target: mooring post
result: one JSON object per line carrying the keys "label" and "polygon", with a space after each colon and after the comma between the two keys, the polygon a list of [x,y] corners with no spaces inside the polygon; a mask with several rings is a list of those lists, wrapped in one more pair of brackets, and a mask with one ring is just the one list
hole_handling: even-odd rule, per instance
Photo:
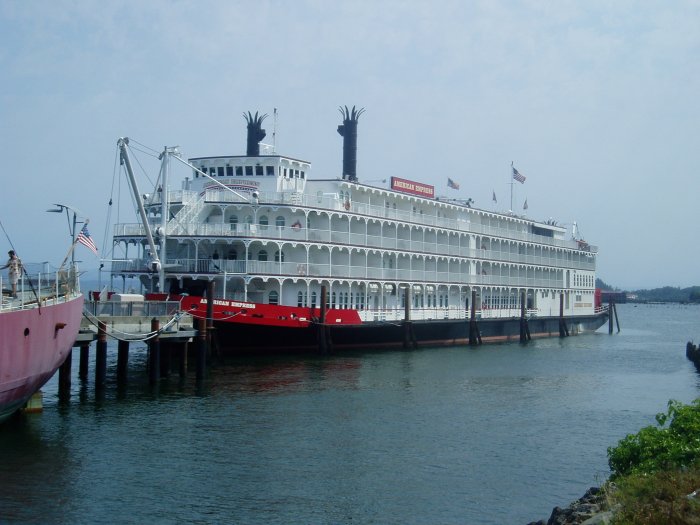
{"label": "mooring post", "polygon": [[613,308],[615,316],[616,325],[617,329],[617,333],[619,333],[620,332],[620,328],[619,319],[617,312],[616,305],[617,304],[613,303]]}
{"label": "mooring post", "polygon": [[100,389],[104,388],[106,379],[106,365],[107,343],[106,325],[104,321],[98,321],[98,332],[96,348],[95,389]]}
{"label": "mooring post", "polygon": [[214,292],[215,285],[214,281],[209,281],[207,285],[207,297],[206,320],[206,352],[208,357],[211,357],[212,353],[212,340],[214,331],[213,320],[213,314]]}
{"label": "mooring post", "polygon": [[196,348],[196,379],[199,383],[204,378],[206,366],[206,342],[207,338],[206,329],[206,319],[195,319],[197,327]]}
{"label": "mooring post", "polygon": [[481,344],[481,337],[478,325],[476,319],[476,290],[472,290],[471,301],[471,313],[469,327],[469,344],[474,345]]}
{"label": "mooring post", "polygon": [[117,371],[117,384],[125,384],[127,381],[128,368],[128,364],[129,342],[125,340],[119,340],[118,343]]}
{"label": "mooring post", "polygon": [[89,361],[89,357],[90,343],[83,343],[80,345],[79,364],[79,377],[82,381],[86,380],[88,375]]}
{"label": "mooring post", "polygon": [[171,364],[171,343],[164,340],[161,343],[160,368],[160,378],[167,378],[170,376]]}
{"label": "mooring post", "polygon": [[317,336],[319,349],[319,353],[326,354],[328,350],[327,342],[326,321],[326,314],[327,292],[326,285],[321,285],[320,304],[320,313]]}
{"label": "mooring post", "polygon": [[526,316],[526,292],[522,290],[521,295],[521,301],[520,324],[520,342],[527,342],[530,338],[529,328],[528,323]]}
{"label": "mooring post", "polygon": [[565,337],[569,335],[568,330],[564,317],[564,294],[563,291],[560,295],[560,304],[559,323],[559,327],[560,337]]}
{"label": "mooring post", "polygon": [[410,306],[410,300],[409,288],[406,288],[404,299],[404,303],[403,338],[403,348],[406,349],[411,345],[411,331]]}
{"label": "mooring post", "polygon": [[613,332],[613,326],[614,306],[614,302],[612,298],[613,297],[609,297],[608,302],[608,311],[609,315],[608,324],[608,332],[610,336]]}
{"label": "mooring post", "polygon": [[72,351],[71,348],[59,369],[59,400],[64,401],[68,400],[70,396],[71,382]]}
{"label": "mooring post", "polygon": [[187,375],[187,361],[188,343],[189,342],[185,341],[179,345],[179,360],[178,365],[180,378],[185,378]]}
{"label": "mooring post", "polygon": [[156,384],[160,373],[160,341],[158,333],[159,329],[159,320],[154,317],[151,321],[151,332],[155,332],[157,334],[149,340],[149,381],[150,385]]}

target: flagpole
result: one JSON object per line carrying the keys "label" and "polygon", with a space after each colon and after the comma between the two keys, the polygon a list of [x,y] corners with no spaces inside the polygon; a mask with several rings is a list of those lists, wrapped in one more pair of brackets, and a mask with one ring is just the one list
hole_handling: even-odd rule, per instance
{"label": "flagpole", "polygon": [[510,184],[510,210],[512,213],[513,207],[513,183],[514,185],[513,178],[513,169],[514,165],[512,160],[511,165],[511,170],[509,174]]}

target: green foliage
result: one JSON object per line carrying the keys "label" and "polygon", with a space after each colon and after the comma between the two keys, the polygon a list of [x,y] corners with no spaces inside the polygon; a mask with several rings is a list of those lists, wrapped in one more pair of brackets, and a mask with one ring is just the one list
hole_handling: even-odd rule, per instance
{"label": "green foliage", "polygon": [[638,433],[629,435],[620,441],[617,446],[608,448],[608,461],[612,474],[612,479],[633,474],[649,474],[660,470],[686,467],[700,460],[700,399],[696,399],[692,404],[686,405],[674,400],[669,401],[667,412],[656,415],[658,427],[650,426],[641,429]]}
{"label": "green foliage", "polygon": [[596,288],[601,288],[599,289],[605,290],[618,291],[619,289],[608,284],[601,279],[600,278],[596,278],[595,283]]}
{"label": "green foliage", "polygon": [[700,287],[692,287],[688,298],[689,301],[695,303],[700,303]]}

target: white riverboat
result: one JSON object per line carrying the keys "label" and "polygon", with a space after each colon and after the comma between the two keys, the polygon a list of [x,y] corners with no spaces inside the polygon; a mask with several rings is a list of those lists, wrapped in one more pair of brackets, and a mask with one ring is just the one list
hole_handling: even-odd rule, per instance
{"label": "white riverboat", "polygon": [[184,308],[197,317],[212,316],[218,347],[230,350],[289,350],[454,344],[593,332],[609,318],[595,289],[596,249],[552,221],[536,221],[511,213],[500,213],[472,207],[470,202],[436,197],[434,185],[394,176],[387,188],[358,181],[355,168],[358,111],[341,108],[343,122],[338,131],[344,138],[342,175],[312,178],[310,162],[260,150],[265,115],[247,113],[248,141],[246,156],[229,155],[188,159],[191,174],[176,191],[169,188],[172,162],[184,162],[175,148],[164,148],[158,186],[144,200],[133,175],[129,139],[119,139],[121,159],[131,183],[141,219],[139,224],[116,224],[113,240],[115,256],[111,270],[113,276],[140,277],[145,292],[155,297],[179,298]]}

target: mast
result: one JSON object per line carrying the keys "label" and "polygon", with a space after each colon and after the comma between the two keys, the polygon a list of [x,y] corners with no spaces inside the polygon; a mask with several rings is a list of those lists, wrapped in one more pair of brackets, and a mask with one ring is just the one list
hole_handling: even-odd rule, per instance
{"label": "mast", "polygon": [[132,189],[142,223],[144,227],[150,250],[151,261],[150,266],[152,271],[161,271],[161,265],[154,241],[150,226],[148,222],[142,198],[135,179],[132,168],[127,146],[128,146],[129,138],[119,138],[118,145],[120,149],[121,162],[125,165],[129,179],[130,185]]}

